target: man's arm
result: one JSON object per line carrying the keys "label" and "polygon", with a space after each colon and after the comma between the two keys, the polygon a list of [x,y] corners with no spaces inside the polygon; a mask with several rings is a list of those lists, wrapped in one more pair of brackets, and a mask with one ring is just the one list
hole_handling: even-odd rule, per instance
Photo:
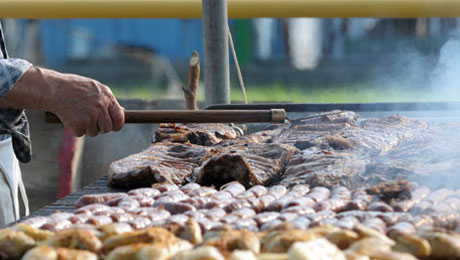
{"label": "man's arm", "polygon": [[[56,114],[75,136],[81,136],[85,134],[91,136],[95,136],[99,133],[104,133],[120,130],[124,124],[124,113],[123,109],[119,104],[108,87],[95,80],[77,75],[60,73],[52,70],[29,66],[27,70],[15,80],[13,85],[2,94],[0,92],[0,107],[4,108],[23,109],[34,109],[50,111]],[[9,60],[0,60],[0,74],[4,68],[1,65]],[[1,87],[0,91],[4,91]]]}

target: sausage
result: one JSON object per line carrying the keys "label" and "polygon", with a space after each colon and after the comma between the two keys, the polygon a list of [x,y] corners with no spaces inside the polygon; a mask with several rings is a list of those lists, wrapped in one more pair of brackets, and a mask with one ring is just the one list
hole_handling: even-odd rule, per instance
{"label": "sausage", "polygon": [[318,222],[322,220],[327,218],[331,218],[335,216],[335,213],[332,211],[328,210],[324,210],[311,214],[310,214],[306,216],[311,220],[312,223]]}
{"label": "sausage", "polygon": [[214,194],[218,192],[213,188],[209,187],[199,187],[201,188],[191,191],[188,195],[192,197],[206,197],[214,195]]}
{"label": "sausage", "polygon": [[351,201],[349,202],[348,203],[345,209],[348,210],[358,210],[363,211],[367,209],[368,205],[372,200],[373,198],[372,196],[367,194],[365,190],[357,190],[357,191],[353,193]]}
{"label": "sausage", "polygon": [[213,201],[213,199],[208,197],[193,197],[179,202],[189,204],[197,208],[201,209],[206,207],[207,203],[209,203]]}
{"label": "sausage", "polygon": [[187,195],[180,190],[173,190],[162,193],[159,197],[156,198],[157,201],[174,202],[178,202],[189,198],[191,197]]}
{"label": "sausage", "polygon": [[100,215],[96,216],[89,216],[88,220],[85,222],[92,225],[99,226],[111,223],[113,222],[111,217],[104,215]]}
{"label": "sausage", "polygon": [[138,216],[127,223],[132,227],[132,228],[136,230],[143,229],[147,227],[152,224],[152,220],[148,217],[144,216]]}
{"label": "sausage", "polygon": [[168,223],[174,223],[178,224],[182,226],[184,226],[189,219],[189,217],[183,214],[177,214],[168,218]]}
{"label": "sausage", "polygon": [[288,201],[283,205],[283,209],[290,207],[296,206],[307,207],[312,207],[315,205],[315,201],[312,198],[308,197],[301,197],[299,198],[295,198]]}
{"label": "sausage", "polygon": [[228,213],[230,213],[236,210],[244,208],[248,208],[252,206],[251,205],[247,200],[234,200],[233,202],[225,206],[224,207],[223,209]]}
{"label": "sausage", "polygon": [[295,198],[289,195],[286,195],[276,200],[269,205],[266,209],[268,211],[281,211],[283,208],[285,204],[294,199]]}
{"label": "sausage", "polygon": [[180,190],[184,192],[185,194],[189,194],[191,192],[200,188],[201,188],[201,185],[200,185],[196,183],[189,183],[185,185],[180,188]]}
{"label": "sausage", "polygon": [[157,205],[158,207],[163,209],[169,211],[172,215],[179,214],[189,211],[193,211],[197,209],[191,205],[185,203],[175,202],[167,202],[165,203],[164,203]]}
{"label": "sausage", "polygon": [[310,226],[311,222],[312,221],[308,218],[304,216],[301,216],[292,221],[292,226],[297,229],[305,230]]}
{"label": "sausage", "polygon": [[437,204],[448,197],[454,193],[451,189],[446,188],[442,188],[442,189],[437,190],[427,195],[423,200],[424,201],[430,202],[432,204]]}
{"label": "sausage", "polygon": [[88,219],[90,215],[86,214],[75,214],[68,219],[68,220],[72,222],[72,224],[81,224],[86,223],[86,222]]}
{"label": "sausage", "polygon": [[425,187],[419,187],[414,190],[411,194],[411,199],[402,201],[396,202],[393,206],[394,211],[402,212],[406,212],[410,210],[412,207],[418,203],[430,193],[430,192],[429,188]]}
{"label": "sausage", "polygon": [[241,208],[243,209],[239,209],[232,212],[231,215],[234,215],[242,219],[249,218],[250,218],[256,215],[256,213],[253,209],[249,208]]}
{"label": "sausage", "polygon": [[161,193],[174,190],[178,190],[180,188],[176,185],[171,183],[162,182],[164,183],[158,183],[152,184],[152,188],[159,190]]}
{"label": "sausage", "polygon": [[343,217],[345,218],[337,219],[336,226],[341,228],[346,229],[352,230],[359,222],[357,218],[351,217]]}
{"label": "sausage", "polygon": [[262,212],[264,213],[260,213],[253,217],[253,218],[259,227],[275,219],[279,216],[280,213],[276,212]]}
{"label": "sausage", "polygon": [[330,194],[331,194],[330,190],[324,187],[315,187],[306,195],[311,198],[316,202],[318,202],[326,199],[329,198]]}
{"label": "sausage", "polygon": [[150,207],[154,204],[155,200],[153,197],[144,196],[138,195],[134,196],[131,196],[129,197],[139,202],[139,205],[142,207]]}
{"label": "sausage", "polygon": [[48,216],[52,219],[57,220],[63,220],[68,219],[74,215],[74,213],[66,212],[57,212],[55,213],[54,213]]}
{"label": "sausage", "polygon": [[39,228],[49,221],[51,219],[48,217],[39,216],[37,217],[32,217],[27,219],[21,222],[28,225],[32,227],[37,229]]}
{"label": "sausage", "polygon": [[72,222],[67,219],[51,219],[48,221],[39,228],[42,229],[51,231],[55,232],[72,227]]}
{"label": "sausage", "polygon": [[134,216],[132,214],[128,213],[114,213],[109,216],[111,217],[113,222],[119,223],[128,222],[134,219]]}
{"label": "sausage", "polygon": [[159,197],[161,193],[158,189],[148,188],[137,188],[139,189],[134,189],[129,191],[127,194],[130,196],[145,196],[153,198]]}
{"label": "sausage", "polygon": [[370,211],[390,212],[393,212],[393,208],[389,206],[389,205],[384,202],[379,201],[375,201],[375,202],[370,203],[367,210]]}
{"label": "sausage", "polygon": [[353,217],[357,218],[360,222],[362,222],[368,219],[373,218],[378,216],[380,212],[367,211],[363,211],[354,210],[350,211],[345,211],[337,214],[338,219],[339,218],[348,217]]}
{"label": "sausage", "polygon": [[256,197],[258,198],[266,194],[267,194],[268,190],[264,186],[260,185],[256,185],[247,190],[247,192],[251,193]]}
{"label": "sausage", "polygon": [[206,217],[212,220],[217,220],[221,218],[227,214],[226,211],[220,208],[215,208],[208,210],[206,213]]}
{"label": "sausage", "polygon": [[271,194],[267,194],[260,197],[260,202],[262,209],[262,210],[266,210],[272,202],[273,203],[276,199],[277,198],[273,195]]}
{"label": "sausage", "polygon": [[441,204],[445,204],[449,206],[453,211],[458,212],[460,211],[460,197],[456,196],[450,196],[441,203]]}
{"label": "sausage", "polygon": [[456,212],[438,212],[440,213],[433,214],[432,217],[434,222],[434,226],[439,227],[450,230],[454,230],[458,228],[460,223],[460,215]]}
{"label": "sausage", "polygon": [[[171,216],[171,214],[170,212],[165,210],[155,209],[155,211],[150,213],[146,215],[145,216],[149,218],[152,222],[159,222],[163,221],[167,219]],[[140,216],[142,216],[141,214]]]}
{"label": "sausage", "polygon": [[432,217],[428,215],[418,215],[420,216],[415,216],[410,223],[411,223],[416,227],[418,228],[424,226],[432,226],[434,225],[434,221]]}
{"label": "sausage", "polygon": [[219,229],[224,225],[220,222],[205,218],[201,219],[198,219],[197,221],[200,226],[202,231],[204,232],[212,230]]}
{"label": "sausage", "polygon": [[117,206],[128,211],[141,207],[140,203],[136,200],[130,197],[128,197],[119,201],[118,205]]}
{"label": "sausage", "polygon": [[279,220],[283,222],[290,222],[297,218],[298,216],[298,214],[294,213],[287,212],[283,213],[280,213],[277,218]]}
{"label": "sausage", "polygon": [[391,226],[387,229],[387,234],[390,238],[397,234],[415,234],[417,233],[415,225],[409,222],[399,222]]}
{"label": "sausage", "polygon": [[126,211],[125,209],[114,206],[115,207],[111,207],[106,211],[100,211],[93,214],[96,215],[103,215],[110,216],[111,214],[118,213],[125,213]]}
{"label": "sausage", "polygon": [[314,205],[314,209],[317,211],[330,210],[330,211],[339,212],[346,208],[348,201],[338,198],[331,198],[329,199],[318,202]]}
{"label": "sausage", "polygon": [[234,229],[239,230],[248,230],[254,232],[258,231],[258,227],[256,222],[254,220],[250,218],[245,218],[247,219],[242,219],[238,221],[232,223],[231,225]]}
{"label": "sausage", "polygon": [[274,196],[276,200],[283,196],[287,193],[287,188],[281,185],[275,185],[271,187],[270,187],[268,191],[268,194]]}
{"label": "sausage", "polygon": [[403,212],[380,212],[376,214],[376,218],[377,217],[381,219],[389,226],[390,226],[398,222],[405,221],[412,221],[413,218],[411,214]]}
{"label": "sausage", "polygon": [[239,194],[245,191],[246,191],[245,187],[241,184],[238,182],[231,182],[226,184],[221,187],[221,190],[224,191],[228,192],[234,197]]}
{"label": "sausage", "polygon": [[274,229],[279,226],[283,224],[285,222],[279,219],[275,219],[261,226],[259,230],[262,231],[266,231]]}
{"label": "sausage", "polygon": [[411,210],[412,213],[415,214],[419,214],[424,212],[424,211],[434,205],[432,203],[428,201],[422,200],[414,206]]}
{"label": "sausage", "polygon": [[232,195],[228,192],[224,191],[220,191],[216,193],[214,194],[213,194],[211,198],[214,200],[228,199],[233,198]]}
{"label": "sausage", "polygon": [[362,222],[363,225],[367,227],[371,228],[380,232],[381,233],[385,234],[386,232],[386,224],[382,219],[378,218],[371,218]]}
{"label": "sausage", "polygon": [[255,197],[254,193],[248,191],[244,191],[246,192],[241,193],[234,197],[238,200],[248,199],[251,198],[255,198]]}
{"label": "sausage", "polygon": [[248,206],[256,212],[259,213],[263,210],[263,205],[260,199],[261,198],[257,198],[253,197],[255,198],[250,198],[246,200],[250,206]]}
{"label": "sausage", "polygon": [[211,201],[205,204],[204,208],[208,209],[215,208],[224,208],[237,200],[233,199],[235,198],[229,198],[231,199],[214,200],[216,201],[212,200]]}
{"label": "sausage", "polygon": [[80,197],[79,198],[75,203],[75,207],[78,208],[91,204],[104,204],[108,201],[117,198],[123,197],[127,197],[127,193],[123,193],[119,192],[121,193],[115,193],[95,194],[87,194]]}
{"label": "sausage", "polygon": [[282,210],[281,213],[292,213],[300,215],[306,215],[315,213],[315,211],[313,208],[300,206],[295,206],[293,207],[289,207]]}
{"label": "sausage", "polygon": [[293,194],[291,195],[296,195],[296,197],[301,197],[307,194],[310,190],[310,189],[309,185],[305,184],[298,184],[294,186],[293,186],[288,193]]}
{"label": "sausage", "polygon": [[110,207],[106,205],[100,204],[89,204],[91,205],[84,206],[80,208],[75,211],[76,214],[88,214],[90,215],[102,212],[108,212],[110,211]]}
{"label": "sausage", "polygon": [[191,211],[187,211],[183,213],[183,214],[187,216],[191,219],[200,219],[205,217],[208,210],[199,210],[193,211],[193,210]]}
{"label": "sausage", "polygon": [[236,221],[240,221],[241,220],[238,216],[232,215],[227,215],[223,217],[219,220],[221,223],[230,224]]}
{"label": "sausage", "polygon": [[335,198],[348,201],[351,199],[351,192],[345,187],[341,186],[334,189],[331,194],[331,198]]}

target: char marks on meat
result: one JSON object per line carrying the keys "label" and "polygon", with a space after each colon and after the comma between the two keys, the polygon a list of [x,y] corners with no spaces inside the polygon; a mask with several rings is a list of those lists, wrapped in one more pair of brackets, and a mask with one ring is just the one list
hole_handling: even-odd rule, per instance
{"label": "char marks on meat", "polygon": [[160,124],[159,129],[155,133],[155,141],[158,142],[166,141],[184,143],[188,142],[194,144],[206,146],[210,146],[223,140],[234,139],[238,137],[238,134],[233,127],[225,124]]}
{"label": "char marks on meat", "polygon": [[290,185],[302,183],[307,183],[313,186],[323,186],[332,187],[338,185],[343,185],[350,188],[354,188],[363,183],[363,179],[366,175],[367,165],[371,164],[377,158],[385,155],[401,143],[416,139],[422,133],[426,131],[427,125],[422,121],[410,119],[397,115],[379,119],[369,119],[364,121],[359,125],[355,124],[356,117],[351,117],[347,111],[342,114],[336,115],[337,119],[319,123],[315,122],[292,126],[283,130],[275,142],[297,146],[302,143],[302,153],[294,157],[288,165],[279,182],[283,185]]}
{"label": "char marks on meat", "polygon": [[410,181],[415,181],[429,186],[429,188],[435,189],[443,187],[458,187],[458,179],[455,178],[457,172],[460,167],[460,154],[457,149],[460,145],[460,138],[458,131],[460,124],[452,122],[438,125],[434,125],[424,131],[422,131],[414,138],[408,139],[401,143],[384,156],[376,158],[372,163],[367,166],[366,173],[366,181],[371,182],[375,180],[404,178]]}
{"label": "char marks on meat", "polygon": [[299,152],[298,149],[292,146],[280,144],[266,144],[250,143],[246,145],[228,146],[213,150],[208,156],[204,158],[202,165],[195,170],[196,182],[202,185],[213,185],[219,187],[226,183],[237,180],[247,188],[256,185],[267,185],[272,179],[278,175],[287,163],[295,154]]}
{"label": "char marks on meat", "polygon": [[188,144],[179,144],[165,142],[153,144],[148,148],[140,153],[134,154],[110,164],[109,169],[109,185],[125,187],[147,187],[153,183],[164,182],[168,182],[176,184],[183,184],[192,173],[194,168],[198,167],[200,160],[209,151],[206,147]]}
{"label": "char marks on meat", "polygon": [[[357,114],[347,111],[336,111],[323,115],[294,120],[289,124],[237,138],[236,132],[229,126],[221,124],[210,124],[164,125],[157,132],[157,141],[164,141],[153,145],[146,150],[115,162],[110,167],[110,185],[134,187],[147,186],[152,183],[166,181],[180,185],[189,182],[196,182],[200,184],[220,186],[235,179],[248,188],[254,185],[269,185],[278,184],[289,187],[298,184],[307,184],[312,187],[319,186],[334,187],[338,185],[352,189],[360,187],[364,183],[374,184],[399,177],[412,180],[433,172],[436,167],[443,172],[443,168],[435,161],[425,170],[422,165],[426,160],[419,152],[410,152],[403,148],[408,144],[418,148],[413,150],[434,152],[435,148],[439,148],[434,137],[439,135],[424,122],[397,115],[379,119],[368,119],[357,124]],[[349,206],[358,208],[370,202],[350,201]],[[439,162],[454,161],[459,162],[460,158],[453,156],[443,156],[447,159],[441,160],[441,155]],[[448,145],[447,139],[441,142],[446,148],[441,151],[452,151],[452,145]],[[415,161],[415,166],[407,166],[406,159],[410,162]],[[414,172],[418,173],[416,177],[408,176]],[[389,175],[385,169],[392,171],[393,175]],[[188,142],[182,144],[172,142]],[[429,146],[424,150],[423,145]]]}

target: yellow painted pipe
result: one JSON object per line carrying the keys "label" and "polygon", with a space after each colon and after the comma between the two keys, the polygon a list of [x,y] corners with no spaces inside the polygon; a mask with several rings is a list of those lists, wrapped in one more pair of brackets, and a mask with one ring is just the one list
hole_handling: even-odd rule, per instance
{"label": "yellow painted pipe", "polygon": [[[400,18],[431,17],[460,17],[460,0],[228,0],[229,17],[238,18],[275,17],[275,18],[298,17],[377,17]],[[0,18],[201,18],[201,0],[195,0],[0,0]]]}

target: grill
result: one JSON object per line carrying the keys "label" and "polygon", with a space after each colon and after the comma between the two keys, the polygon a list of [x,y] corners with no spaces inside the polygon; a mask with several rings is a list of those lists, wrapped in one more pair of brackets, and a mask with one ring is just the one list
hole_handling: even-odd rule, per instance
{"label": "grill", "polygon": [[[156,237],[161,231],[154,229],[159,226],[167,229],[176,236],[181,237],[184,230],[196,232],[186,238],[201,250],[201,236],[216,229],[224,233],[218,235],[221,242],[203,239],[203,244],[212,243],[223,255],[236,249],[219,245],[227,239],[237,240],[239,246],[252,245],[250,241],[259,241],[261,252],[282,252],[286,257],[310,247],[319,254],[331,253],[344,256],[350,250],[357,250],[358,244],[362,254],[374,258],[392,253],[395,260],[406,255],[395,249],[388,249],[386,244],[374,244],[371,238],[384,243],[391,237],[399,247],[407,246],[408,253],[421,258],[450,259],[460,257],[460,248],[443,255],[444,248],[454,247],[459,240],[454,230],[459,226],[460,192],[454,184],[433,187],[423,180],[428,187],[420,186],[413,189],[410,176],[397,180],[380,169],[386,168],[378,161],[399,148],[400,141],[422,140],[414,137],[426,130],[426,123],[397,116],[383,118],[388,116],[398,114],[414,119],[421,119],[431,125],[460,121],[460,102],[419,102],[413,103],[294,104],[267,103],[243,105],[239,104],[210,106],[205,110],[266,110],[274,108],[287,110],[289,120],[310,118],[309,123],[270,131],[277,138],[256,142],[252,138],[224,141],[213,147],[160,142],[142,152],[113,163],[110,172],[119,174],[118,183],[106,176],[83,188],[33,213],[25,223],[33,225],[44,219],[36,216],[48,216],[45,224],[37,224],[41,228],[60,233],[73,225],[89,224],[102,228],[108,223],[124,224],[138,231]],[[181,187],[182,179],[168,183],[159,183],[164,176],[159,171],[172,169],[176,177],[184,172],[184,163],[194,163],[191,183]],[[248,124],[248,133],[254,133],[266,129],[269,124]],[[179,133],[188,126],[172,125],[173,132],[168,132],[168,125],[155,133]],[[228,181],[233,168],[244,172],[235,184]],[[133,185],[128,194],[115,194],[129,189],[108,187],[108,181],[113,185]],[[252,183],[246,179],[269,176],[273,179],[266,182]],[[358,127],[353,113],[326,113],[334,110],[351,111],[359,114]],[[152,188],[138,190],[131,190],[147,182],[154,183]],[[321,239],[313,239],[309,232],[324,232]],[[414,168],[416,177],[432,172]],[[215,218],[208,216],[213,209],[223,213]],[[148,167],[159,167],[158,177],[152,178],[154,171]],[[279,237],[280,242],[263,240],[271,236]],[[435,183],[445,172],[440,175],[428,175]],[[161,168],[161,162],[174,164],[171,168]],[[197,155],[207,159],[197,163],[193,160]],[[432,230],[420,233],[427,223]],[[442,144],[453,142],[443,135]],[[56,223],[66,222],[68,226],[59,228]],[[348,232],[354,233],[359,238],[347,237]],[[212,128],[211,134],[219,135],[217,128]],[[281,164],[281,160],[289,160],[290,164]],[[265,196],[274,198],[266,203]],[[389,166],[389,172],[399,168]],[[368,166],[378,170],[369,172]],[[382,139],[389,142],[380,146]],[[172,157],[182,163],[175,164]],[[432,128],[447,131],[444,127]],[[375,118],[383,120],[362,121]],[[316,117],[324,114],[332,117]],[[284,139],[286,132],[292,135]],[[423,168],[431,163],[423,162]],[[99,194],[95,196],[81,196],[89,194]],[[335,120],[334,115],[343,115]],[[128,214],[132,219],[127,219],[124,214]],[[131,232],[120,235],[131,236]],[[143,168],[145,157],[147,167]],[[440,141],[436,136],[436,145]]]}
{"label": "grill", "polygon": [[27,218],[38,216],[46,216],[52,214],[56,212],[71,212],[76,209],[74,204],[77,199],[83,195],[88,194],[94,194],[114,192],[126,192],[126,189],[111,187],[107,185],[109,177],[105,176],[101,178],[77,191],[62,198],[53,203],[46,206],[36,211],[31,213]]}
{"label": "grill", "polygon": [[[400,114],[412,118],[417,118],[422,119],[430,124],[437,124],[445,122],[460,121],[460,102],[406,102],[404,103],[329,103],[319,104],[285,103],[265,103],[243,104],[213,105],[206,107],[206,110],[269,110],[273,108],[279,109],[283,109],[287,112],[290,119],[295,119],[319,113],[335,110],[345,110],[358,112],[360,116],[358,123],[362,120],[370,118],[379,118],[395,114]],[[113,192],[126,192],[128,189],[117,188],[108,186],[108,177],[104,176],[96,181],[69,195],[32,213],[29,217],[49,215],[57,211],[66,212],[71,212],[75,209],[74,204],[79,197],[86,194],[93,194]],[[251,124],[249,128],[250,133],[262,130],[266,128],[269,124]]]}

